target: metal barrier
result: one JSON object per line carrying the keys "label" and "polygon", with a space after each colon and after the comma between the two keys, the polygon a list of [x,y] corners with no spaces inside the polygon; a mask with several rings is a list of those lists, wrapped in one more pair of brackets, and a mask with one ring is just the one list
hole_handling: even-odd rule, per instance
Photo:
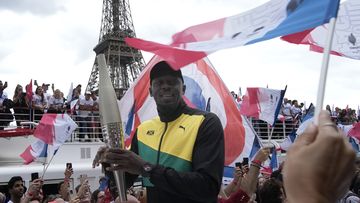
{"label": "metal barrier", "polygon": [[266,140],[268,140],[270,136],[272,140],[282,140],[286,138],[286,136],[290,134],[293,130],[297,130],[299,126],[300,122],[296,120],[278,121],[277,121],[273,127],[264,121],[250,118],[249,120],[253,127],[255,131],[261,139]]}
{"label": "metal barrier", "polygon": [[[79,115],[73,115],[69,110],[68,115],[75,121],[79,127],[74,131],[71,137],[68,141],[71,142],[87,142],[102,141],[102,132],[99,113],[98,111],[93,111],[86,117]],[[277,121],[273,128],[265,122],[261,120],[252,119],[250,118],[249,120],[253,127],[255,131],[259,136],[262,140],[268,140],[269,136],[273,140],[281,141],[294,130],[296,130],[299,126],[300,122],[291,120],[289,121]],[[14,110],[12,110],[12,114],[0,113],[0,130],[8,127],[7,122],[16,123],[18,123],[12,126],[15,127],[21,122],[26,121],[30,121],[39,122],[41,118],[42,114],[37,114],[36,111],[32,110],[27,114],[21,113],[23,114],[14,113]],[[12,116],[13,114],[13,119],[3,119]]]}
{"label": "metal barrier", "polygon": [[[70,112],[67,113],[74,121],[79,127],[72,133],[71,137],[67,142],[99,142],[103,140],[99,112],[97,111],[93,111],[87,116],[75,115]],[[26,122],[31,121],[39,123],[43,114],[41,112],[39,115],[38,111],[26,109],[30,113],[15,113],[14,109],[11,109],[11,113],[0,112],[0,130],[6,129],[17,128],[33,128],[33,126],[20,126],[20,122]]]}

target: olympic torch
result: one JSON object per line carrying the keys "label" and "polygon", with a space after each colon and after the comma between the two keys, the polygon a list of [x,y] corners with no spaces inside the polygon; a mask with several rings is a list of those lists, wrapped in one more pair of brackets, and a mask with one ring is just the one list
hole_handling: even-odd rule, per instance
{"label": "olympic torch", "polygon": [[[100,54],[97,56],[97,60],[99,72],[99,106],[102,129],[105,140],[106,145],[111,148],[119,148],[124,149],[124,139],[120,114],[118,107],[115,91],[112,85],[106,65],[106,62],[104,54]],[[119,195],[120,202],[126,201],[126,192],[124,176],[124,172],[117,170],[113,172],[115,180]]]}

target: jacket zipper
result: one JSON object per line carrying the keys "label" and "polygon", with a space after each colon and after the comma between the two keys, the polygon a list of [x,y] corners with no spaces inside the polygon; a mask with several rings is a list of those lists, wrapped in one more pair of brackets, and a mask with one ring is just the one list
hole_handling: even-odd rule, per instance
{"label": "jacket zipper", "polygon": [[159,163],[160,153],[162,143],[163,137],[167,130],[168,123],[166,121],[165,126],[165,128],[161,136],[159,146],[158,145],[157,160],[156,165],[160,164]]}

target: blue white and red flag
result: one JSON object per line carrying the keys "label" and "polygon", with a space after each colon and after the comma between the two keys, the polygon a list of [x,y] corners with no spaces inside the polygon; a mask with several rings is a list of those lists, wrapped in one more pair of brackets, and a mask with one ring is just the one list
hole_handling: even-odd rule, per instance
{"label": "blue white and red flag", "polygon": [[240,113],[245,116],[251,117],[265,121],[271,125],[274,126],[278,116],[281,106],[286,89],[284,90],[277,90],[273,89],[256,87],[257,88],[247,88],[247,92],[243,99],[240,110]]}
{"label": "blue white and red flag", "polygon": [[21,154],[19,155],[24,159],[24,163],[26,164],[29,164],[38,158],[46,158],[47,156],[48,144],[39,139],[37,139],[37,140],[25,149],[25,151]]}
{"label": "blue white and red flag", "polygon": [[[360,60],[360,30],[358,27],[360,15],[360,0],[347,0],[340,5],[336,25],[335,27],[333,43],[331,49],[331,54],[350,58]],[[325,36],[328,31],[328,24],[325,24],[312,29],[307,30],[302,32],[284,36],[281,39],[291,43],[309,45],[311,51],[319,52],[322,53],[326,43]]]}
{"label": "blue white and red flag", "polygon": [[[251,125],[244,121],[245,118],[241,116],[233,97],[207,58],[188,65],[181,69],[184,78],[184,82],[187,87],[183,98],[189,106],[203,110],[207,110],[216,114],[219,118],[224,129],[225,137],[225,165],[233,165],[237,162],[241,161],[243,157],[249,157],[255,136]],[[125,145],[128,146],[131,144],[131,140],[138,125],[142,122],[157,116],[156,104],[153,98],[149,94],[149,89],[150,81],[149,74],[152,67],[161,60],[160,57],[154,57],[147,65],[141,74],[119,102],[119,107],[121,115],[125,137]]]}
{"label": "blue white and red flag", "polygon": [[70,138],[72,132],[78,127],[76,123],[71,119],[69,115],[65,114],[52,114],[48,113],[43,115],[38,126],[37,125],[36,129],[34,133],[34,136],[46,143],[52,145],[57,149],[68,139]]}
{"label": "blue white and red flag", "polygon": [[153,53],[161,57],[169,63],[173,68],[178,69],[188,64],[196,61],[212,53],[222,49],[230,48],[247,45],[271,39],[277,37],[296,33],[316,27],[328,22],[331,18],[336,16],[339,4],[339,0],[323,0],[319,1],[309,0],[272,0],[264,4],[249,11],[232,16],[201,24],[192,26],[180,32],[173,35],[171,44],[167,45],[135,38],[125,38],[126,43],[136,48]]}

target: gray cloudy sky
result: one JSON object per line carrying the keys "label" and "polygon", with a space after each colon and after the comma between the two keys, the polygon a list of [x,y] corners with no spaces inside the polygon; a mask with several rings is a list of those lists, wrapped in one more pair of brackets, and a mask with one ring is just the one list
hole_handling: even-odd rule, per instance
{"label": "gray cloudy sky", "polygon": [[[39,83],[55,83],[55,87],[61,89],[66,95],[72,82],[86,86],[94,60],[95,55],[92,49],[97,44],[100,28],[102,4],[102,0],[78,0],[74,1],[66,0],[0,0],[0,80],[9,82],[9,86],[7,90],[8,95],[12,97],[16,84],[26,85],[31,79],[37,79]],[[277,39],[248,46],[219,51],[209,56],[212,63],[230,90],[236,90],[241,86],[244,94],[246,87],[267,87],[277,89],[283,88],[288,85],[286,97],[304,102],[308,105],[316,100],[318,82],[322,58],[322,54],[307,51],[309,47],[290,44]],[[138,37],[163,43],[170,43],[171,35],[193,25],[240,13],[262,4],[266,0],[171,0],[137,0],[130,2],[135,29]],[[324,103],[345,108],[347,104],[356,109],[360,103],[359,86],[360,62],[355,60],[333,56],[331,58]],[[143,52],[146,62],[150,59],[153,54]]]}

